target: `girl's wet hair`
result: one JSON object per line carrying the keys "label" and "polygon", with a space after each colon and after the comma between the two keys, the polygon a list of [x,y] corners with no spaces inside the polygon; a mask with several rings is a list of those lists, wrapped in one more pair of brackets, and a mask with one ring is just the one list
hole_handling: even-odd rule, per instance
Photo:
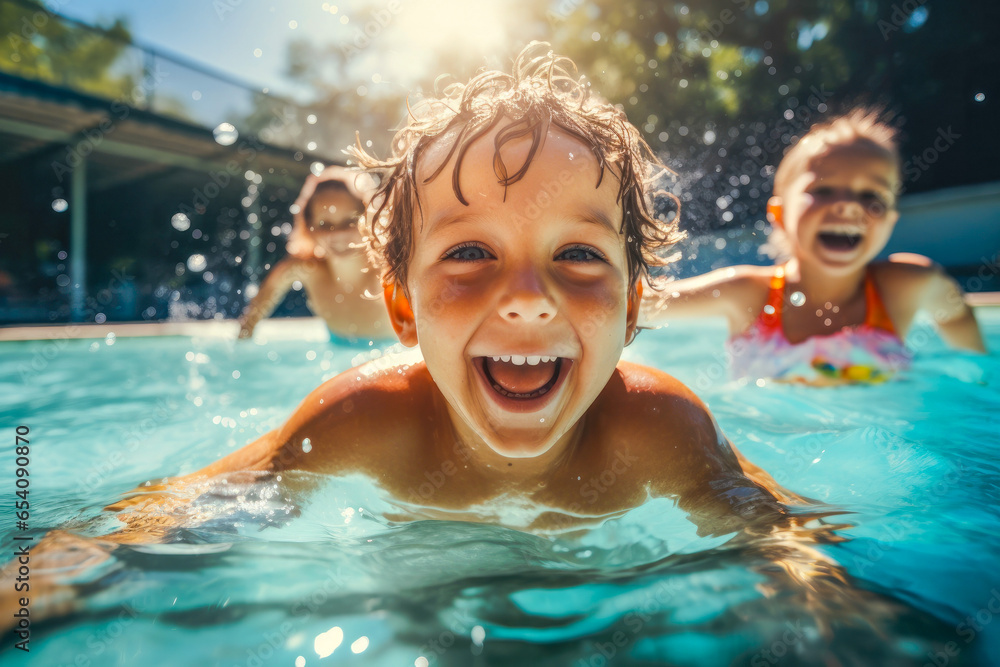
{"label": "girl's wet hair", "polygon": [[[664,191],[651,192],[653,183],[669,173],[622,111],[593,93],[570,59],[552,54],[548,44],[535,42],[524,48],[515,60],[510,74],[494,70],[481,71],[466,84],[450,84],[438,97],[409,108],[408,124],[395,134],[389,159],[379,160],[358,144],[350,150],[359,165],[381,179],[363,230],[374,262],[384,267],[384,281],[406,287],[407,267],[412,249],[415,213],[422,215],[416,182],[417,164],[423,154],[439,137],[452,143],[446,157],[424,183],[437,177],[453,156],[456,161],[451,177],[456,199],[468,205],[459,180],[462,162],[471,143],[503,124],[496,136],[493,166],[499,183],[505,187],[522,180],[551,125],[588,145],[600,168],[595,187],[599,186],[608,168],[620,184],[617,199],[623,210],[620,232],[625,235],[630,284],[649,275],[649,267],[669,264],[665,251],[682,237],[674,218],[668,222],[662,214],[654,217],[652,194],[661,194],[672,200],[679,214],[679,199]],[[500,154],[505,143],[528,137],[532,142],[522,165],[507,165]]]}
{"label": "girl's wet hair", "polygon": [[774,196],[781,196],[790,183],[806,166],[810,160],[834,147],[860,142],[885,153],[898,167],[900,160],[897,141],[898,129],[889,122],[889,115],[883,108],[860,106],[812,125],[806,134],[785,153],[775,172],[773,190]]}

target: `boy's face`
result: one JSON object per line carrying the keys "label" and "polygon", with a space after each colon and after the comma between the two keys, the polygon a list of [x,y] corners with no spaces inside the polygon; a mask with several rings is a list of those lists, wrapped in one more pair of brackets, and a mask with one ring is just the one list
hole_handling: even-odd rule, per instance
{"label": "boy's face", "polygon": [[898,187],[898,168],[886,152],[862,141],[832,147],[808,161],[803,172],[793,179],[781,199],[782,223],[792,241],[796,256],[811,263],[820,263],[829,270],[850,272],[866,265],[886,246],[898,216],[895,193]]}
{"label": "boy's face", "polygon": [[[460,434],[483,441],[497,454],[517,458],[543,455],[559,443],[569,443],[582,425],[581,418],[612,376],[626,340],[629,284],[624,236],[619,233],[623,209],[615,202],[619,183],[609,171],[596,189],[599,167],[589,148],[553,126],[522,179],[507,188],[506,197],[493,168],[495,130],[469,145],[460,174],[462,191],[470,206],[459,203],[452,188],[453,158],[436,179],[423,183],[451,148],[446,138],[426,151],[416,171],[423,217],[414,221],[414,240],[407,285],[415,322],[409,342],[419,342],[430,374],[448,402],[452,418]],[[501,153],[510,172],[522,165],[531,141],[529,137],[506,143]]]}
{"label": "boy's face", "polygon": [[308,229],[317,243],[328,252],[340,256],[361,251],[354,247],[362,240],[357,227],[358,218],[362,215],[363,205],[348,192],[339,190],[319,190],[309,201]]}

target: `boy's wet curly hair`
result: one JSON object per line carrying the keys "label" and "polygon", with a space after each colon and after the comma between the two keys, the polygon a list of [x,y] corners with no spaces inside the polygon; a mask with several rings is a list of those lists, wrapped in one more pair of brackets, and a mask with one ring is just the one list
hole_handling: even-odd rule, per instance
{"label": "boy's wet curly hair", "polygon": [[[410,108],[408,124],[394,135],[391,157],[382,161],[367,153],[359,143],[350,151],[361,167],[381,178],[364,229],[373,261],[384,268],[384,282],[397,284],[405,289],[408,263],[412,249],[414,212],[420,212],[416,178],[417,164],[425,150],[442,134],[455,138],[447,156],[425,182],[437,177],[454,154],[458,153],[452,179],[456,199],[467,206],[458,178],[467,147],[505,120],[509,123],[497,133],[493,165],[499,183],[506,187],[522,179],[552,124],[589,146],[600,167],[599,186],[608,167],[620,183],[618,198],[624,212],[620,230],[625,234],[630,285],[642,278],[649,279],[649,268],[670,263],[663,251],[682,238],[674,219],[668,223],[661,215],[654,218],[651,185],[668,172],[622,111],[591,93],[589,84],[577,78],[574,61],[553,54],[546,43],[533,42],[523,49],[513,63],[512,73],[481,71],[466,84],[451,84],[439,98],[422,102],[416,111]],[[510,169],[499,153],[505,143],[529,136],[532,142],[523,165]],[[658,191],[673,201],[679,212],[679,201],[673,194]]]}

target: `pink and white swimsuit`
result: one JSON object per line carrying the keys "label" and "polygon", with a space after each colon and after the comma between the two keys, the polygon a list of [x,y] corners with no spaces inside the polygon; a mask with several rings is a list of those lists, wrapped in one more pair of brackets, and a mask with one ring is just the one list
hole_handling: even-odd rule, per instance
{"label": "pink and white swimsuit", "polygon": [[793,382],[819,383],[842,382],[881,382],[891,377],[895,372],[909,367],[912,356],[898,336],[869,273],[865,278],[866,318],[863,324],[844,328],[828,335],[813,336],[793,345],[785,336],[782,325],[785,279],[783,267],[779,267],[771,280],[767,302],[759,316],[746,331],[731,337],[727,342],[727,351],[731,359],[731,372],[734,378],[770,378]]}

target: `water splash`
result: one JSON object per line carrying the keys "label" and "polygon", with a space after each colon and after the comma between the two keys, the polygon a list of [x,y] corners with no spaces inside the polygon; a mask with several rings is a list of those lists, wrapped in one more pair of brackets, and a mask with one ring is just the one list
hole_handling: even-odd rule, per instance
{"label": "water splash", "polygon": [[213,135],[216,142],[223,146],[229,146],[234,144],[237,140],[239,136],[238,132],[232,124],[227,122],[223,122],[213,129]]}

